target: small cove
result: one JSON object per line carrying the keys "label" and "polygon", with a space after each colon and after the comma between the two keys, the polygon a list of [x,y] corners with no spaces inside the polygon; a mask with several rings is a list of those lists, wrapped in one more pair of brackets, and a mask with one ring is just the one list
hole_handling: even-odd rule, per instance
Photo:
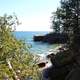
{"label": "small cove", "polygon": [[33,40],[33,36],[36,35],[44,35],[50,32],[42,31],[16,31],[15,33],[14,31],[14,36],[18,39],[25,41],[25,43],[31,48],[29,49],[31,53],[40,54],[46,54],[48,50],[49,51],[51,49],[53,49],[59,45],[60,44],[51,44],[39,42],[34,42]]}

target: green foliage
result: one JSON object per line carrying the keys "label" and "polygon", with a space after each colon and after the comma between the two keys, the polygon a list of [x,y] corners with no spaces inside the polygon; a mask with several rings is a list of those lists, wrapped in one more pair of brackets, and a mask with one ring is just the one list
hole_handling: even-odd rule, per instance
{"label": "green foliage", "polygon": [[54,15],[52,22],[52,27],[55,33],[60,33],[60,19],[57,19],[57,17],[56,13],[53,13]]}
{"label": "green foliage", "polygon": [[72,49],[74,53],[77,51],[79,51],[80,46],[79,48],[80,41],[79,43],[80,38],[79,34],[80,36],[80,13],[79,15],[80,11],[80,0],[61,0],[61,7],[60,7],[56,10],[55,15],[51,18],[53,18],[52,23],[52,28],[56,31],[54,32],[59,32],[68,33],[69,38],[70,38],[68,42],[69,42],[70,48],[71,49]]}
{"label": "green foliage", "polygon": [[[61,27],[62,27],[63,32],[67,32],[68,30],[68,32],[73,31],[73,30],[75,27],[78,28],[76,27],[78,23],[77,22],[77,18],[79,15],[79,6],[77,5],[80,5],[79,3],[80,1],[78,0],[74,1],[76,0],[61,0],[61,7],[57,8],[56,12],[52,14],[54,15],[53,16],[52,19],[53,17],[52,24],[53,30],[56,25],[54,22],[57,22],[58,27],[55,28],[55,30]],[[55,19],[55,17],[56,17],[56,18]],[[78,19],[79,19],[79,18],[78,17]],[[59,25],[58,26],[58,24],[59,24]]]}
{"label": "green foliage", "polygon": [[9,78],[9,80],[18,80],[16,77],[17,75],[20,80],[21,78],[21,80],[26,78],[27,77],[32,77],[33,79],[34,80],[39,80],[38,74],[39,74],[38,68],[35,63],[34,56],[31,54],[30,53],[28,50],[28,48],[23,41],[19,40],[18,40],[14,37],[12,33],[15,28],[19,23],[17,18],[14,14],[13,16],[11,15],[7,16],[7,15],[2,16],[4,17],[0,17],[0,80],[3,80],[5,78]]}
{"label": "green foliage", "polygon": [[[67,50],[64,50],[57,53],[55,57],[55,60],[52,60],[54,64],[58,66],[59,67],[60,65],[60,71],[58,72],[57,73],[58,68],[56,71],[56,74],[59,74],[60,77],[59,80],[61,79],[62,80],[61,77],[65,77],[64,78],[63,80],[68,79],[66,80],[70,80],[73,76],[74,77],[73,73],[72,72],[73,69],[79,67],[80,61],[80,0],[61,0],[61,7],[59,7],[55,13],[56,14],[52,17],[53,19],[52,24],[53,30],[54,28],[57,33],[56,28],[57,30],[59,26],[60,28],[61,28],[63,33],[67,33],[68,37],[69,35],[70,40],[68,42],[67,46]],[[67,72],[68,75],[68,72],[71,73],[71,75],[70,73],[66,79],[67,74],[66,76],[65,72]],[[56,21],[57,22],[56,25],[57,23],[58,27],[53,23]],[[54,17],[56,17],[56,18],[54,21]],[[61,70],[61,68],[65,68],[63,69]],[[53,79],[52,80],[55,78],[53,76]],[[76,77],[75,80],[77,80]],[[76,63],[76,67],[75,65]],[[55,80],[57,80],[56,78]],[[61,22],[58,22],[59,21]],[[61,25],[58,25],[59,24]]]}

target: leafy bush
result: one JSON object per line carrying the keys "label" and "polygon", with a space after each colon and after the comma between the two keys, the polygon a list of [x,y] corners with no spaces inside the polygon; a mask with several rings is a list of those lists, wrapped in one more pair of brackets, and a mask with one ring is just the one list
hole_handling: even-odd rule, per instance
{"label": "leafy bush", "polygon": [[17,17],[14,15],[8,15],[10,16],[5,15],[2,17],[0,17],[0,80],[6,79],[5,80],[8,78],[10,80],[19,80],[17,79],[24,80],[26,78],[32,77],[33,80],[39,80],[39,73],[37,65],[35,63],[34,56],[31,54],[30,53],[28,50],[28,46],[26,46],[24,42],[20,40],[18,40],[14,37],[12,33],[15,28],[15,25],[16,27],[19,23]]}

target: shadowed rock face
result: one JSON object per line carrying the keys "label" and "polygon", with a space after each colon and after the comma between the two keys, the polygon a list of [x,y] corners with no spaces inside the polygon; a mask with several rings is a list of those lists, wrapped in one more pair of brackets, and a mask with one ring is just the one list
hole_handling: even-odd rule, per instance
{"label": "shadowed rock face", "polygon": [[45,78],[47,75],[47,78],[49,78],[49,80],[65,80],[65,79],[69,73],[72,69],[73,65],[73,60],[72,60],[70,55],[68,51],[60,51],[62,52],[58,52],[55,56],[54,54],[48,55],[48,59],[49,57],[53,65],[52,66],[45,69],[43,73]]}
{"label": "shadowed rock face", "polygon": [[65,80],[80,80],[80,67],[79,67],[72,69],[69,73]]}
{"label": "shadowed rock face", "polygon": [[[50,59],[53,65],[50,66],[46,68],[44,68],[43,67],[47,66],[45,65],[47,64],[43,62],[37,65],[41,68],[42,68],[43,68],[43,72],[44,77],[45,77],[47,78],[42,80],[47,80],[45,79],[50,80],[80,80],[80,68],[76,63],[72,57],[71,55],[72,55],[68,49],[66,50],[60,49],[61,51],[56,54],[52,54],[54,53],[47,55],[47,58],[51,58]],[[80,56],[78,56],[77,59],[77,61],[80,61]]]}
{"label": "shadowed rock face", "polygon": [[41,63],[36,64],[40,67],[39,68],[45,67],[46,63],[43,62]]}
{"label": "shadowed rock face", "polygon": [[34,36],[33,39],[35,41],[43,41],[44,37],[45,36]]}
{"label": "shadowed rock face", "polygon": [[47,55],[47,58],[55,58],[55,54],[54,53],[50,53],[52,54]]}

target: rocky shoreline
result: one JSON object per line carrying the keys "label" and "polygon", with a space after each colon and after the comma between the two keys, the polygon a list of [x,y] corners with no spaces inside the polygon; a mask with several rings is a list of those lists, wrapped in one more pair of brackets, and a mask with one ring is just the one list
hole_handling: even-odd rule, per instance
{"label": "rocky shoreline", "polygon": [[[46,69],[47,68],[51,66],[52,66],[52,64],[49,58],[46,57],[49,56],[53,54],[55,54],[61,50],[58,49],[62,48],[63,44],[60,45],[53,49],[51,49],[45,53],[48,53],[46,55],[44,54],[38,54],[37,56],[39,57],[37,63],[38,67],[39,65],[40,70]],[[41,66],[42,65],[44,66]]]}

